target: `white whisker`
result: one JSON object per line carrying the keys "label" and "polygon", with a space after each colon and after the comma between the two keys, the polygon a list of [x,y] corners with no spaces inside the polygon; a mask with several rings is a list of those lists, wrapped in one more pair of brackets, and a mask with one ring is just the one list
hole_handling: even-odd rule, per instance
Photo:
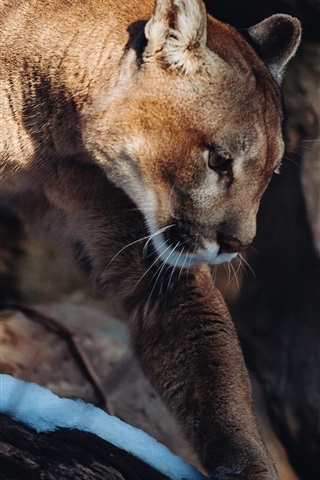
{"label": "white whisker", "polygon": [[233,272],[233,275],[229,283],[228,283],[227,287],[231,284],[233,280],[235,280],[237,285],[238,291],[240,291],[240,287],[239,282],[237,277],[238,271],[239,273],[240,263],[237,269],[236,271],[232,263],[230,261],[230,268]]}
{"label": "white whisker", "polygon": [[251,245],[250,246],[249,248],[255,252],[255,253],[259,254],[259,252],[256,248]]}
{"label": "white whisker", "polygon": [[230,267],[230,263],[226,263],[226,266],[228,274],[228,278],[226,288],[227,288],[230,283],[231,271]]}
{"label": "white whisker", "polygon": [[123,247],[114,255],[105,268],[104,270],[105,272],[118,255],[126,249],[133,245],[142,241],[149,238],[149,234],[148,236],[143,237],[128,244]]}
{"label": "white whisker", "polygon": [[172,225],[170,225],[168,226],[163,228],[152,234],[145,236],[130,243],[121,248],[112,258],[107,265],[104,270],[104,272],[108,269],[111,264],[115,259],[119,255],[126,249],[135,244],[140,242],[144,240],[148,240],[161,233],[167,229],[172,227]]}
{"label": "white whisker", "polygon": [[[146,257],[146,254],[149,242],[157,235],[161,234],[162,233],[173,226],[173,224],[171,224],[158,230],[154,233],[150,235],[149,236],[149,237],[143,248],[143,256]],[[165,244],[166,242],[165,240],[164,242],[161,246]]]}
{"label": "white whisker", "polygon": [[176,269],[180,259],[182,252],[181,250],[172,269],[171,276],[170,274],[169,280],[167,285],[166,296],[166,298],[169,290],[170,285],[175,269]]}
{"label": "white whisker", "polygon": [[316,138],[312,139],[308,139],[302,140],[298,143],[302,143],[315,142],[320,142],[320,138]]}
{"label": "white whisker", "polygon": [[315,153],[319,153],[320,151],[320,150],[317,150],[313,148],[306,146],[300,146],[300,148],[303,148],[305,150],[311,151]]}
{"label": "white whisker", "polygon": [[216,281],[217,276],[217,272],[218,268],[217,265],[214,265],[212,276],[213,282],[214,284]]}
{"label": "white whisker", "polygon": [[130,293],[134,293],[133,292],[138,285],[141,281],[148,273],[159,260],[160,259],[156,258],[146,271],[143,274],[136,283],[132,289]]}
{"label": "white whisker", "polygon": [[172,217],[173,218],[177,220],[179,220],[179,218],[174,214],[171,204],[171,200],[173,193],[176,182],[177,181],[175,181],[170,192],[168,205],[169,211]]}
{"label": "white whisker", "polygon": [[[178,284],[180,281],[181,275],[183,270],[185,267],[186,262],[188,258],[187,255],[184,255],[184,258],[183,263],[180,269],[178,280]],[[183,256],[184,252],[184,247],[181,252]]]}
{"label": "white whisker", "polygon": [[[189,275],[192,264],[192,256],[191,256],[188,258],[189,264],[186,268],[187,272],[186,276],[186,280],[187,284],[189,280]],[[195,247],[192,254],[193,255],[194,255],[195,249]]]}
{"label": "white whisker", "polygon": [[297,162],[295,161],[291,158],[287,156],[283,156],[283,159],[287,160],[299,168],[301,168],[301,165]]}
{"label": "white whisker", "polygon": [[250,265],[246,260],[240,253],[239,255],[239,259],[243,262],[244,262],[247,267],[248,265],[248,267],[252,274],[255,279],[256,277],[256,276],[254,271]]}
{"label": "white whisker", "polygon": [[[148,301],[146,306],[146,310],[144,311],[147,311],[149,303],[151,299],[153,293],[159,280],[164,268],[166,265],[166,264],[164,261],[161,266],[156,272],[154,276],[152,278],[150,282],[150,284],[152,280],[157,273],[157,276],[155,280],[151,291],[149,295]],[[166,251],[169,249],[171,249],[171,251],[168,255],[166,260],[168,260],[170,257],[174,252],[179,245],[180,242],[179,241],[173,249],[170,245],[169,245],[165,251]]]}

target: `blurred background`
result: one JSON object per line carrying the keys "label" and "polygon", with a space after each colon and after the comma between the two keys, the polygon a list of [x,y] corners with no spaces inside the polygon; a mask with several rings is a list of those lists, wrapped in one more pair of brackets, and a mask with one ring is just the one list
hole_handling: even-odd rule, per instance
{"label": "blurred background", "polygon": [[[265,440],[273,455],[282,480],[313,480],[320,477],[320,81],[320,0],[268,0],[257,2],[250,0],[206,1],[208,11],[217,18],[240,28],[248,27],[274,13],[289,13],[299,18],[303,26],[303,41],[297,55],[289,64],[283,86],[286,115],[286,150],[281,174],[273,179],[262,202],[258,220],[258,233],[254,243],[241,263],[235,261],[232,272],[222,266],[218,273],[217,282],[230,307],[237,327],[254,388],[256,410]],[[50,218],[45,224],[35,216],[32,205],[7,205],[1,200],[0,232],[1,242],[0,271],[0,287],[2,300],[14,300],[15,304],[1,311],[1,371],[44,385],[61,396],[84,399],[111,410],[124,420],[145,430],[191,462],[197,464],[197,458],[159,398],[142,374],[131,354],[125,326],[117,311],[110,309],[102,294],[89,285],[86,275],[72,261],[73,255],[56,239],[43,241],[42,231],[50,229]],[[20,308],[21,302],[28,305],[29,311]],[[81,359],[74,352],[74,347],[79,348]]]}

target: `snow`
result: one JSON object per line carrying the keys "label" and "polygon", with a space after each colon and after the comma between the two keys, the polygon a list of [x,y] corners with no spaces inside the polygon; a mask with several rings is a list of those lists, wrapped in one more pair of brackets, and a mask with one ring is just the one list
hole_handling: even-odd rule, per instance
{"label": "snow", "polygon": [[72,428],[92,433],[137,457],[164,474],[173,480],[204,480],[204,476],[193,467],[187,464],[161,444],[144,432],[127,424],[116,417],[109,415],[97,407],[79,400],[73,400],[61,398],[54,394],[49,390],[36,384],[27,382],[2,374],[0,378],[0,412],[5,414],[33,429],[38,432],[44,432],[53,431],[59,428]]}

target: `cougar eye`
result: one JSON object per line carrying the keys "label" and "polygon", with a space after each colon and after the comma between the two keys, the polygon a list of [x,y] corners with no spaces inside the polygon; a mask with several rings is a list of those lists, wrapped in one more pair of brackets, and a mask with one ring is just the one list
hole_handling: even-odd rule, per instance
{"label": "cougar eye", "polygon": [[226,174],[230,171],[231,165],[232,160],[218,153],[215,149],[211,148],[210,150],[209,148],[208,164],[209,168],[216,171],[217,172],[222,174]]}

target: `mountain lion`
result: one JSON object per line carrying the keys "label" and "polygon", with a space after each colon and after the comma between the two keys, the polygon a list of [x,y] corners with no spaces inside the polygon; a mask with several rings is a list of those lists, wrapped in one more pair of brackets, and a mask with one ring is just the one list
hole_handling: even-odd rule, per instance
{"label": "mountain lion", "polygon": [[250,384],[233,324],[225,304],[211,277],[210,266],[231,260],[252,242],[256,227],[256,216],[260,200],[274,172],[278,170],[283,152],[283,113],[279,86],[285,65],[295,52],[300,41],[300,23],[288,15],[275,15],[246,30],[239,32],[207,15],[202,0],[157,0],[154,7],[152,1],[81,0],[1,0],[1,197],[19,195],[27,203],[37,199],[35,215],[47,209],[64,237],[73,243],[91,276],[124,310],[129,320],[134,349],[145,371],[179,421],[212,479],[276,479],[277,475],[260,437],[252,410]]}

